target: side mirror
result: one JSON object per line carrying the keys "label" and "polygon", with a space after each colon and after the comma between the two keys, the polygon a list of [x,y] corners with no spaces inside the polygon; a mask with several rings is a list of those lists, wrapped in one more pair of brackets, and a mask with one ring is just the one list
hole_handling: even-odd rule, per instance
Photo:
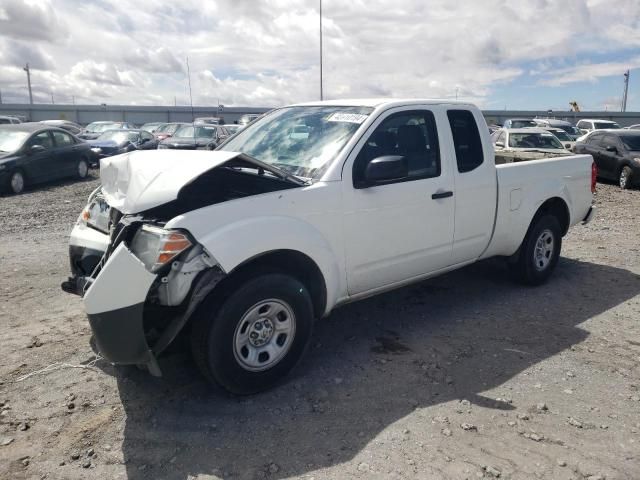
{"label": "side mirror", "polygon": [[505,146],[504,142],[497,142],[496,141],[495,146],[500,148],[504,148]]}
{"label": "side mirror", "polygon": [[44,146],[40,145],[31,145],[27,150],[27,154],[31,154],[30,155],[41,153],[45,151],[46,150]]}
{"label": "side mirror", "polygon": [[364,174],[366,185],[373,185],[382,182],[404,178],[408,176],[408,165],[406,157],[394,155],[388,155],[375,158],[367,165]]}
{"label": "side mirror", "polygon": [[617,147],[612,145],[609,145],[605,148],[607,152],[610,152],[617,153]]}
{"label": "side mirror", "polygon": [[566,149],[571,149],[571,144],[567,143],[564,145]]}

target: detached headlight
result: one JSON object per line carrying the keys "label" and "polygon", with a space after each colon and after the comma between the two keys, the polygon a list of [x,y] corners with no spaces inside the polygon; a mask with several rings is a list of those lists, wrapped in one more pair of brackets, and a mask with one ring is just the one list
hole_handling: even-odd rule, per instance
{"label": "detached headlight", "polygon": [[192,246],[192,243],[184,233],[176,230],[168,230],[148,225],[143,225],[136,233],[130,245],[131,250],[144,264],[148,270],[154,273],[169,263],[180,254]]}
{"label": "detached headlight", "polygon": [[80,215],[80,220],[86,224],[104,233],[109,233],[109,217],[110,207],[101,195],[94,193],[90,197],[88,203]]}
{"label": "detached headlight", "polygon": [[91,150],[93,153],[100,154],[102,152],[101,148],[97,147],[92,147]]}

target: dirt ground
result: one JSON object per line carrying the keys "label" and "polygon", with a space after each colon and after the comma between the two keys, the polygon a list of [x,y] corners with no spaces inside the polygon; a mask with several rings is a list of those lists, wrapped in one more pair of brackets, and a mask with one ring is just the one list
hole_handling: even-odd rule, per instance
{"label": "dirt ground", "polygon": [[286,383],[272,391],[247,398],[233,398],[205,384],[185,349],[176,348],[160,360],[165,376],[156,379],[135,368],[115,368],[95,358],[89,346],[90,332],[79,298],[63,293],[58,286],[68,273],[66,236],[97,180],[51,185],[13,197],[0,197],[0,477],[8,479],[176,479],[401,479],[640,479],[640,192],[599,184],[597,217],[591,225],[575,227],[565,239],[562,257],[552,281],[539,288],[526,288],[510,283],[502,261],[493,260],[342,308],[317,324],[311,350]]}

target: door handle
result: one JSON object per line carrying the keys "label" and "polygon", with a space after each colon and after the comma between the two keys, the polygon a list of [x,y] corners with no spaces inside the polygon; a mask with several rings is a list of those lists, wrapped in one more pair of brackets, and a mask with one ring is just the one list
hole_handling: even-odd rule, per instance
{"label": "door handle", "polygon": [[451,197],[453,196],[453,192],[451,191],[444,191],[442,192],[438,192],[431,195],[431,198],[435,200],[436,199],[441,199]]}

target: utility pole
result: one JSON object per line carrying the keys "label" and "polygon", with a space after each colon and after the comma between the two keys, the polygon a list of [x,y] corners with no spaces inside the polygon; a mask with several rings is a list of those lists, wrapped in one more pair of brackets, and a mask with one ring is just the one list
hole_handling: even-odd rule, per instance
{"label": "utility pole", "polygon": [[51,102],[52,104],[56,103],[54,101],[54,96],[52,92],[51,95]]}
{"label": "utility pole", "polygon": [[30,68],[28,62],[25,67],[23,69],[27,74],[28,89],[29,95],[30,104],[33,104],[33,100],[31,83],[30,76]]}
{"label": "utility pole", "polygon": [[319,25],[320,47],[320,100],[323,100],[323,40],[322,17],[322,0],[319,0]]}
{"label": "utility pole", "polygon": [[624,88],[622,102],[622,107],[621,111],[626,112],[627,105],[628,89],[629,79],[630,75],[630,71],[628,69],[624,74]]}
{"label": "utility pole", "polygon": [[72,95],[72,104],[75,105],[75,95]]}
{"label": "utility pole", "polygon": [[2,104],[2,93],[0,88],[0,104]]}

